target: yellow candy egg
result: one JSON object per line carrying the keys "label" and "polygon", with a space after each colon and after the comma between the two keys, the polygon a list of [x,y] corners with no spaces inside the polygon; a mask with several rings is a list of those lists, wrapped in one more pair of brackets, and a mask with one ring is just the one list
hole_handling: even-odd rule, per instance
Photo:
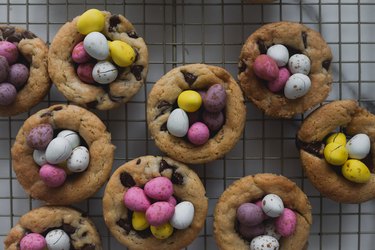
{"label": "yellow candy egg", "polygon": [[84,35],[86,35],[90,33],[95,31],[98,32],[102,31],[105,25],[105,18],[102,12],[96,9],[89,9],[81,15],[78,19],[77,24],[77,28],[78,32]]}
{"label": "yellow candy egg", "polygon": [[327,162],[333,165],[340,166],[344,164],[348,158],[348,152],[345,146],[345,145],[340,144],[335,142],[330,142],[332,143],[327,144],[324,149],[324,155]]}
{"label": "yellow candy egg", "polygon": [[365,183],[369,181],[371,177],[370,171],[366,165],[360,161],[355,159],[351,159],[347,161],[346,161],[344,165],[342,167],[342,173],[346,179],[356,183]]}
{"label": "yellow candy egg", "polygon": [[328,144],[332,142],[338,143],[342,145],[346,145],[346,137],[344,133],[335,133],[331,135],[327,138],[326,143]]}
{"label": "yellow candy egg", "polygon": [[132,215],[132,224],[134,229],[139,231],[147,229],[150,226],[146,219],[145,213],[143,212],[138,212],[134,211]]}
{"label": "yellow candy egg", "polygon": [[168,223],[165,223],[165,224],[158,226],[150,226],[151,231],[155,238],[156,237],[158,239],[165,239],[172,235],[173,231],[173,227]]}
{"label": "yellow candy egg", "polygon": [[121,67],[125,67],[129,66],[135,61],[136,55],[136,54],[133,48],[128,44],[124,42],[119,40],[114,40],[116,41],[109,42],[109,48],[112,59],[117,65]]}
{"label": "yellow candy egg", "polygon": [[191,90],[187,90],[180,93],[180,94],[177,101],[180,108],[187,112],[194,112],[196,111],[200,108],[202,104],[202,100],[201,96],[198,92]]}

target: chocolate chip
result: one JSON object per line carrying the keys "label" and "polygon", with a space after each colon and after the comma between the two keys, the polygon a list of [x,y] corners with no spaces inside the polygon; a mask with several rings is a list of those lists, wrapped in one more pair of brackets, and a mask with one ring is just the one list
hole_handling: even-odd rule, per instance
{"label": "chocolate chip", "polygon": [[288,49],[289,55],[290,57],[295,54],[301,54],[301,51],[292,47],[291,47],[287,45],[283,45]]}
{"label": "chocolate chip", "polygon": [[3,35],[4,38],[6,38],[14,34],[15,32],[15,27],[11,26],[7,26],[2,28],[1,28]]}
{"label": "chocolate chip", "polygon": [[129,221],[124,219],[121,219],[115,223],[120,227],[124,229],[127,234],[129,233],[131,229],[131,225]]}
{"label": "chocolate chip", "polygon": [[172,183],[178,185],[182,185],[184,180],[183,181],[183,176],[180,174],[176,172],[175,171],[172,175],[171,179]]}
{"label": "chocolate chip", "polygon": [[169,107],[172,105],[170,103],[164,100],[162,100],[157,106],[158,109],[168,106],[166,107]]}
{"label": "chocolate chip", "polygon": [[66,232],[68,234],[74,234],[76,230],[77,229],[69,224],[64,223],[62,226],[62,230]]}
{"label": "chocolate chip", "polygon": [[112,100],[114,102],[122,102],[123,98],[126,98],[123,96],[115,96],[109,93],[109,95],[108,95],[111,101]]}
{"label": "chocolate chip", "polygon": [[322,142],[314,142],[308,143],[301,140],[297,137],[296,138],[296,145],[298,149],[301,149],[318,157],[321,158],[323,157],[323,152],[324,146]]}
{"label": "chocolate chip", "polygon": [[113,32],[115,27],[120,23],[121,23],[121,21],[118,15],[112,15],[109,20],[109,29],[108,27],[109,32]]}
{"label": "chocolate chip", "polygon": [[79,250],[95,250],[95,245],[93,244],[86,244]]}
{"label": "chocolate chip", "polygon": [[238,68],[240,74],[241,73],[245,71],[247,66],[244,61],[240,60]]}
{"label": "chocolate chip", "polygon": [[157,107],[160,111],[155,117],[154,119],[156,119],[160,116],[164,114],[167,110],[172,108],[172,104],[171,104],[168,102],[164,100],[162,100],[157,106]]}
{"label": "chocolate chip", "polygon": [[89,108],[96,108],[97,104],[98,106],[98,101],[97,100],[90,102],[86,103],[86,106]]}
{"label": "chocolate chip", "polygon": [[84,233],[83,232],[81,236],[83,237],[86,237],[88,233],[86,230]]}
{"label": "chocolate chip", "polygon": [[150,228],[147,228],[147,229],[140,231],[136,231],[135,229],[135,231],[140,237],[145,239],[146,238],[150,237],[152,234]]}
{"label": "chocolate chip", "polygon": [[322,67],[326,69],[328,72],[331,62],[331,60],[326,60],[322,62]]}
{"label": "chocolate chip", "polygon": [[126,172],[122,172],[120,175],[120,180],[123,186],[129,188],[135,186],[136,184],[133,178],[130,174]]}
{"label": "chocolate chip", "polygon": [[36,35],[31,32],[26,30],[27,31],[22,32],[22,37],[28,39],[32,39],[37,37]]}
{"label": "chocolate chip", "polygon": [[307,46],[308,48],[307,41],[307,33],[303,31],[301,34],[303,43],[306,50]]}
{"label": "chocolate chip", "polygon": [[182,71],[181,72],[183,75],[186,82],[190,85],[192,85],[196,80],[197,78],[198,77],[193,74],[188,72]]}
{"label": "chocolate chip", "polygon": [[6,40],[13,43],[14,42],[18,42],[23,39],[22,35],[18,33],[15,33],[11,35],[6,38]]}
{"label": "chocolate chip", "polygon": [[137,81],[140,81],[142,78],[141,74],[143,70],[144,67],[141,65],[134,65],[132,66],[131,67],[131,71],[134,75]]}
{"label": "chocolate chip", "polygon": [[63,107],[61,106],[57,106],[53,108],[54,111],[58,111],[63,109]]}
{"label": "chocolate chip", "polygon": [[160,163],[159,171],[160,173],[167,169],[171,169],[173,170],[177,169],[175,167],[170,165],[169,165],[163,158]]}
{"label": "chocolate chip", "polygon": [[135,31],[131,31],[127,33],[129,37],[136,39],[139,37],[137,33]]}
{"label": "chocolate chip", "polygon": [[52,112],[50,111],[47,112],[40,115],[40,118],[43,118],[48,116],[52,116]]}
{"label": "chocolate chip", "polygon": [[162,124],[160,128],[160,131],[167,131],[167,122],[166,122]]}
{"label": "chocolate chip", "polygon": [[138,165],[141,163],[141,159],[138,159],[136,163]]}
{"label": "chocolate chip", "polygon": [[263,40],[258,40],[257,42],[258,48],[260,52],[260,54],[266,54],[267,52],[267,47],[264,42]]}

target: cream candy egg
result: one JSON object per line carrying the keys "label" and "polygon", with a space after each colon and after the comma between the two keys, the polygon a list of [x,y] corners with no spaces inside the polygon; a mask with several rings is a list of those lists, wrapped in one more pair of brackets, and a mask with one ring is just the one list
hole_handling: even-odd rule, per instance
{"label": "cream candy egg", "polygon": [[290,71],[292,74],[299,73],[306,75],[308,75],[310,71],[311,64],[310,60],[306,55],[302,54],[295,54],[289,58],[288,67]]}
{"label": "cream candy egg", "polygon": [[170,223],[174,228],[182,230],[188,228],[191,224],[193,220],[194,216],[194,206],[191,202],[187,201],[183,201],[176,205],[174,214],[170,221]]}
{"label": "cream candy egg", "polygon": [[36,163],[40,166],[42,166],[47,163],[46,157],[45,155],[45,151],[39,150],[34,150],[33,153],[33,158],[35,162]]}
{"label": "cream candy egg", "polygon": [[269,216],[274,218],[279,216],[283,213],[284,207],[283,201],[282,200],[278,195],[274,194],[267,194],[262,200],[262,208],[264,212],[265,213]]}
{"label": "cream candy egg", "polygon": [[276,230],[276,229],[275,225],[273,221],[267,221],[265,224],[265,233],[263,234],[271,236],[277,239],[278,241],[281,237],[281,236]]}
{"label": "cream candy egg", "polygon": [[64,138],[69,141],[70,144],[72,148],[73,149],[80,145],[80,139],[79,135],[75,131],[69,130],[64,130],[59,133],[58,133],[57,137],[61,137]]}
{"label": "cream candy egg", "polygon": [[91,32],[85,37],[83,42],[84,48],[89,55],[94,58],[98,60],[105,60],[109,55],[109,48],[107,39],[102,33],[98,32]]}
{"label": "cream candy egg", "polygon": [[68,235],[63,230],[59,229],[54,229],[47,234],[45,238],[46,240],[48,250],[70,250],[70,239]]}
{"label": "cream candy egg", "polygon": [[278,44],[271,46],[267,51],[267,55],[273,59],[279,67],[285,66],[288,62],[289,58],[289,54],[288,50],[284,45],[280,44]]}
{"label": "cream candy egg", "polygon": [[87,169],[88,165],[89,165],[90,157],[89,152],[87,148],[83,146],[77,146],[72,152],[70,156],[67,160],[67,168],[72,172],[82,172]]}
{"label": "cream candy egg", "polygon": [[300,73],[296,73],[289,77],[289,78],[284,88],[284,94],[286,98],[291,99],[296,99],[306,95],[309,90],[311,86],[311,81],[309,77],[305,75]]}
{"label": "cream candy egg", "polygon": [[370,138],[365,134],[357,134],[348,141],[346,145],[346,148],[348,152],[350,158],[359,159],[363,159],[369,154],[371,146],[370,143]]}
{"label": "cream candy egg", "polygon": [[250,244],[250,250],[278,250],[279,248],[279,243],[277,239],[271,236],[267,235],[261,235],[263,236],[258,236],[253,239]]}
{"label": "cream candy egg", "polygon": [[68,159],[72,152],[72,148],[68,140],[64,138],[60,137],[55,137],[48,145],[45,153],[47,162],[51,164],[57,164],[62,162]]}
{"label": "cream candy egg", "polygon": [[111,62],[105,61],[101,61],[97,63],[96,63],[93,69],[92,74],[93,79],[97,82],[103,84],[108,84],[112,82],[116,79],[118,75],[118,71],[116,67]]}
{"label": "cream candy egg", "polygon": [[181,109],[177,108],[171,112],[168,118],[167,124],[167,128],[170,134],[171,134],[177,137],[183,137],[187,134],[189,127],[189,120],[187,115],[185,111]]}

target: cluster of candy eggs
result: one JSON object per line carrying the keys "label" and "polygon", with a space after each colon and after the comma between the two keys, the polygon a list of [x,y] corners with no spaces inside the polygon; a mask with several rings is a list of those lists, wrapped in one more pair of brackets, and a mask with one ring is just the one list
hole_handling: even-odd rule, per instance
{"label": "cluster of candy eggs", "polygon": [[73,49],[71,57],[74,62],[78,64],[77,71],[78,76],[83,82],[91,84],[97,83],[102,84],[108,84],[116,80],[119,71],[117,67],[128,67],[135,61],[136,53],[130,45],[120,40],[108,41],[106,37],[101,32],[105,26],[105,17],[103,13],[96,9],[90,9],[83,13],[79,18],[77,22],[77,28],[78,32],[85,36],[84,40],[76,45]]}
{"label": "cluster of candy eggs", "polygon": [[46,237],[38,233],[28,233],[21,239],[20,244],[20,250],[67,250],[71,249],[71,245],[69,236],[64,230],[58,229],[54,229],[47,233]]}
{"label": "cluster of candy eggs", "polygon": [[29,71],[28,67],[24,64],[16,61],[21,61],[17,45],[13,43],[6,41],[0,41],[0,106],[6,106],[11,104],[15,101],[17,96],[17,92],[25,85],[29,77]]}
{"label": "cluster of candy eggs", "polygon": [[225,121],[224,114],[224,109],[226,105],[226,92],[224,88],[221,84],[213,84],[206,92],[202,90],[197,91],[191,90],[186,90],[180,93],[177,99],[178,108],[174,109],[168,117],[167,126],[168,132],[174,136],[179,137],[183,137],[187,135],[187,139],[194,145],[202,145],[206,143],[210,137],[210,135],[221,129]]}
{"label": "cluster of candy eggs", "polygon": [[284,96],[288,99],[297,99],[307,94],[311,86],[311,81],[308,75],[310,72],[311,63],[309,58],[303,54],[295,54],[290,57],[288,49],[283,44],[277,44],[268,48],[267,55],[264,54],[260,55],[255,59],[253,67],[254,73],[260,78],[267,81],[267,86],[270,91],[274,93],[279,93],[282,89],[284,92]]}
{"label": "cluster of candy eggs", "polygon": [[342,166],[341,171],[344,177],[350,181],[357,183],[365,183],[369,181],[371,177],[371,174],[369,169],[361,160],[365,159],[369,153],[371,148],[371,144],[370,139],[366,134],[355,134],[347,143],[346,135],[343,133],[334,133],[328,137],[326,141],[326,145],[324,149],[324,157],[328,163],[337,166]]}
{"label": "cluster of candy eggs", "polygon": [[238,223],[238,233],[247,240],[251,241],[250,246],[250,250],[276,250],[280,247],[278,240],[282,237],[286,237],[290,236],[295,232],[297,221],[297,217],[294,211],[288,208],[284,208],[283,200],[275,194],[268,194],[263,199],[253,203],[244,203],[238,207],[236,215]]}
{"label": "cluster of candy eggs", "polygon": [[172,235],[174,228],[180,230],[188,228],[192,223],[194,216],[194,205],[188,201],[183,201],[177,204],[176,200],[173,196],[173,185],[169,178],[163,177],[156,177],[146,183],[143,189],[139,187],[132,187],[128,189],[124,195],[124,205],[133,212],[132,217],[132,225],[135,230],[140,231],[145,230],[150,227],[151,233],[158,239],[166,239]]}
{"label": "cluster of candy eggs", "polygon": [[33,156],[34,161],[40,166],[39,175],[46,185],[50,187],[58,187],[64,184],[67,177],[67,172],[77,173],[85,171],[89,165],[90,157],[88,149],[84,146],[80,146],[81,143],[79,135],[75,132],[70,130],[63,130],[59,133],[58,133],[56,138],[53,138],[53,129],[51,125],[46,123],[47,124],[41,124],[31,130],[27,137],[27,144],[34,149]]}

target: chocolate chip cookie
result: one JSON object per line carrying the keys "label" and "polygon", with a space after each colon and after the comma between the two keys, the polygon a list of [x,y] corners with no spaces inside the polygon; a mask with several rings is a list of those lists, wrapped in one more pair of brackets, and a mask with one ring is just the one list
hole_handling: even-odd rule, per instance
{"label": "chocolate chip cookie", "polygon": [[[102,121],[92,113],[78,106],[61,104],[52,106],[46,109],[41,110],[28,118],[18,132],[15,142],[11,149],[12,157],[12,167],[16,174],[18,180],[28,194],[37,199],[43,200],[49,204],[60,205],[66,205],[81,201],[93,195],[109,178],[114,156],[114,147],[111,143],[111,137]],[[27,136],[32,129],[37,126],[46,123],[51,124],[56,134],[64,129],[76,131],[82,138],[82,142],[87,144],[87,148],[89,149],[90,161],[88,168],[83,172],[79,173],[70,174],[62,186],[55,188],[48,187],[39,176],[39,171],[40,167],[34,162],[33,155],[33,150],[27,143]]]}
{"label": "chocolate chip cookie", "polygon": [[79,16],[68,22],[62,26],[56,35],[50,47],[48,58],[48,71],[53,82],[68,100],[85,107],[106,110],[114,108],[119,106],[123,103],[128,102],[139,90],[143,86],[148,70],[148,53],[146,45],[143,38],[139,37],[131,23],[123,15],[113,15],[109,12],[103,11],[105,18],[105,27],[101,32],[110,40],[120,40],[125,42],[131,46],[137,53],[136,59],[132,65],[128,67],[119,69],[118,75],[115,81],[108,84],[89,84],[85,83],[78,78],[71,55],[74,46],[84,39],[84,35],[80,34],[77,29],[77,23]]}
{"label": "chocolate chip cookie", "polygon": [[68,207],[58,206],[46,206],[38,208],[32,210],[21,217],[18,222],[10,231],[4,241],[5,246],[5,250],[16,250],[20,249],[20,242],[23,237],[29,233],[39,233],[45,237],[47,233],[54,229],[60,229],[69,235],[71,245],[70,250],[101,250],[102,246],[99,233],[97,231],[93,222],[81,213],[74,209]]}
{"label": "chocolate chip cookie", "polygon": [[[287,22],[278,22],[265,25],[260,28],[249,36],[242,49],[240,56],[238,77],[242,88],[247,98],[266,114],[270,116],[284,118],[290,118],[297,114],[302,113],[323,101],[328,95],[331,88],[332,81],[331,68],[332,54],[330,49],[319,33],[299,23]],[[268,90],[265,81],[256,76],[253,69],[254,61],[259,55],[267,53],[267,49],[274,44],[281,44],[287,47],[290,56],[297,54],[304,54],[311,60],[311,67],[309,75],[311,82],[311,87],[308,93],[302,97],[295,99],[289,99],[285,97],[283,93],[274,93]]]}
{"label": "chocolate chip cookie", "polygon": [[[246,114],[246,109],[242,92],[236,82],[226,70],[219,67],[202,64],[191,64],[173,69],[156,82],[151,91],[148,97],[147,108],[147,115],[148,127],[152,136],[155,140],[155,143],[160,149],[171,157],[180,161],[193,164],[204,163],[220,158],[234,147],[241,135],[245,124]],[[168,118],[172,110],[176,105],[177,99],[180,93],[185,90],[191,89],[196,91],[206,89],[217,83],[221,84],[224,88],[227,94],[226,107],[224,111],[225,121],[221,129],[215,134],[204,144],[199,146],[194,145],[184,138],[176,137],[169,133],[166,126]]]}
{"label": "chocolate chip cookie", "polygon": [[242,238],[236,231],[236,212],[238,207],[242,204],[248,202],[253,202],[260,199],[267,194],[276,194],[282,199],[285,206],[295,211],[297,215],[297,224],[295,233],[288,237],[284,237],[280,239],[280,250],[287,250],[291,249],[296,250],[307,249],[307,243],[310,227],[312,223],[311,207],[307,197],[303,192],[296,184],[285,177],[272,174],[257,174],[257,175],[244,177],[236,181],[227,188],[221,196],[215,208],[214,217],[214,236],[219,248],[224,250],[228,249],[249,250],[249,242]]}
{"label": "chocolate chip cookie", "polygon": [[[126,163],[119,167],[112,175],[106,187],[103,199],[103,212],[105,222],[114,237],[121,243],[131,249],[180,249],[187,246],[196,238],[204,224],[208,206],[208,202],[205,194],[205,190],[198,176],[193,171],[183,164],[166,157],[154,156],[143,156]],[[126,208],[123,201],[124,193],[132,186],[143,187],[148,180],[159,176],[163,176],[168,178],[172,181],[176,200],[185,201],[190,201],[194,206],[195,210],[193,222],[188,228],[181,230],[175,230],[169,238],[161,240],[153,237],[149,229],[141,231],[136,231],[132,226],[132,212]]]}
{"label": "chocolate chip cookie", "polygon": [[4,106],[0,105],[0,116],[13,116],[28,111],[42,100],[48,92],[51,85],[47,69],[48,47],[44,41],[31,32],[20,27],[6,26],[0,26],[0,41],[7,41],[12,43],[16,43],[20,55],[18,61],[29,67],[29,76],[26,84],[17,89],[17,95],[15,101],[8,105]]}
{"label": "chocolate chip cookie", "polygon": [[305,173],[315,188],[325,196],[338,202],[347,203],[360,203],[375,198],[375,174],[372,173],[370,181],[364,184],[359,184],[351,182],[335,171],[335,167],[328,164],[323,155],[324,143],[326,136],[340,127],[345,130],[345,134],[352,136],[359,133],[363,133],[369,136],[371,143],[371,163],[367,165],[372,168],[375,161],[375,151],[373,150],[375,146],[375,133],[374,129],[375,119],[375,115],[358,105],[356,101],[352,100],[341,100],[332,102],[323,106],[316,110],[304,120],[297,135],[297,144],[300,150],[300,156]]}

